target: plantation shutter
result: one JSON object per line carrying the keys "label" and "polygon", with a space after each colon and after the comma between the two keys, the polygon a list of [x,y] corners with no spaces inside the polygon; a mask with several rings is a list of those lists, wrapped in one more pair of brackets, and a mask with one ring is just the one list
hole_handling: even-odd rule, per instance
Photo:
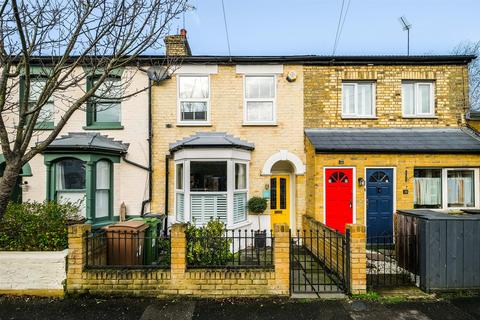
{"label": "plantation shutter", "polygon": [[227,198],[225,194],[214,194],[212,195],[191,195],[191,211],[192,219],[195,225],[203,225],[207,223],[211,220],[217,219],[226,224],[227,212]]}
{"label": "plantation shutter", "polygon": [[247,200],[247,196],[245,192],[234,193],[234,204],[233,217],[233,221],[234,223],[238,223],[246,220],[247,218],[247,209],[246,204]]}
{"label": "plantation shutter", "polygon": [[184,194],[182,193],[177,193],[176,196],[176,217],[177,221],[184,222]]}

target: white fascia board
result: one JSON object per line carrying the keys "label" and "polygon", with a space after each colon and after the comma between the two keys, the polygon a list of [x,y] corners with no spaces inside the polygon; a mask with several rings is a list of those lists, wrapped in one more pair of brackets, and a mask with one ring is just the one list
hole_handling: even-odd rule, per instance
{"label": "white fascia board", "polygon": [[236,65],[236,73],[239,74],[283,74],[283,65],[279,64],[275,65]]}
{"label": "white fascia board", "polygon": [[201,75],[210,74],[217,74],[218,72],[218,65],[201,65],[185,64],[180,66],[176,66],[172,68],[174,74],[203,74]]}

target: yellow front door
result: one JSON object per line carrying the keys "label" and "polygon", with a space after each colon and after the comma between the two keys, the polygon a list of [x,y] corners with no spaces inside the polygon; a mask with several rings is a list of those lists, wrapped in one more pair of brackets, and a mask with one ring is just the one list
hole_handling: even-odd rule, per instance
{"label": "yellow front door", "polygon": [[290,177],[287,175],[280,176],[272,176],[270,180],[270,213],[271,227],[273,231],[275,224],[285,224],[290,225],[290,206],[289,202],[290,198]]}

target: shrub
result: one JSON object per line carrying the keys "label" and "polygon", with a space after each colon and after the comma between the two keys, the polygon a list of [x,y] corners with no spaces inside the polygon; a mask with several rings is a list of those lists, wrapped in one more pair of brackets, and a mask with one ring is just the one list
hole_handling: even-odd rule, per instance
{"label": "shrub", "polygon": [[263,214],[267,208],[267,199],[260,197],[253,197],[251,198],[250,198],[247,205],[250,212],[254,214]]}
{"label": "shrub", "polygon": [[224,224],[217,220],[210,220],[206,226],[201,227],[197,227],[189,223],[186,228],[187,246],[187,264],[193,266],[223,266],[232,260],[233,255],[230,251],[231,240],[225,237],[226,229]]}
{"label": "shrub", "polygon": [[72,220],[79,220],[78,215],[78,205],[72,204],[58,204],[54,202],[46,202],[42,203],[34,202],[20,204],[14,203],[10,203],[7,208],[3,218],[0,222],[0,250],[17,251],[38,251],[61,250],[65,249],[68,245],[67,232],[67,224]]}

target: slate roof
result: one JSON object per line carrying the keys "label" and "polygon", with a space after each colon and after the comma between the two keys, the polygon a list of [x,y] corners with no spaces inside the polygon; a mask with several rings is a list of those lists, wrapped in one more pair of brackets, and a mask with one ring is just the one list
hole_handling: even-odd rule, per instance
{"label": "slate roof", "polygon": [[178,141],[175,143],[170,144],[170,151],[173,152],[186,148],[199,148],[203,147],[212,148],[237,148],[247,150],[254,150],[254,144],[240,139],[228,134],[224,132],[198,132],[198,133]]}
{"label": "slate roof", "polygon": [[45,151],[74,151],[78,152],[80,151],[91,152],[95,151],[100,152],[106,152],[120,154],[126,154],[129,146],[129,143],[125,143],[113,139],[99,133],[91,132],[83,132],[81,133],[69,133],[56,139],[47,147]]}
{"label": "slate roof", "polygon": [[402,129],[366,129],[357,128],[353,129],[306,129],[305,134],[314,146],[317,153],[480,153],[480,138],[472,130],[465,128],[452,128],[412,129],[408,128]]}

